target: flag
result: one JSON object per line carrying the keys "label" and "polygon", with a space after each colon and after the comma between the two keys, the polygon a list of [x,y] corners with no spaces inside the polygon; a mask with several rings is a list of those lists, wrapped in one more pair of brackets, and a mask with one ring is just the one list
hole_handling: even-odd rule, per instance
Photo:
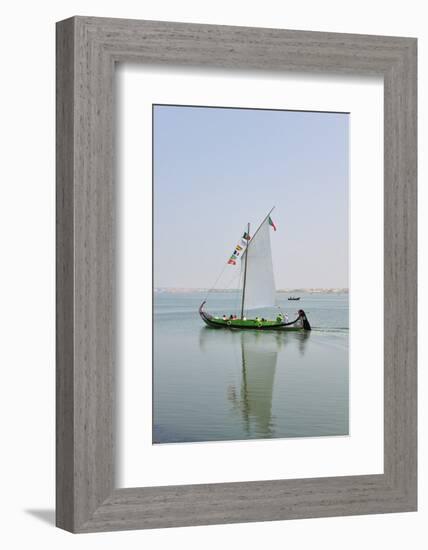
{"label": "flag", "polygon": [[276,231],[276,226],[270,216],[269,218],[269,225],[273,227],[274,231]]}
{"label": "flag", "polygon": [[236,265],[236,261],[234,259],[230,258],[227,263],[232,265]]}
{"label": "flag", "polygon": [[236,248],[236,250],[241,251],[242,249],[243,248],[239,245],[237,245]]}
{"label": "flag", "polygon": [[243,238],[241,241],[241,244],[245,247],[246,247],[248,243]]}
{"label": "flag", "polygon": [[244,234],[242,238],[247,241],[250,240],[250,235],[246,232],[244,232]]}
{"label": "flag", "polygon": [[238,256],[239,256],[239,253],[237,249],[235,249],[233,253],[233,255]]}

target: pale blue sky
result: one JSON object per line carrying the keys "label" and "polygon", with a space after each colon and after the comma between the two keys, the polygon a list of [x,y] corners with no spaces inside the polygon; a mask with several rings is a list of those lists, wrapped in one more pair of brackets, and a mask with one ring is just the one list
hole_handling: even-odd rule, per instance
{"label": "pale blue sky", "polygon": [[[274,205],[272,216],[278,230],[271,233],[276,288],[317,287],[348,287],[348,206],[349,114],[214,108],[154,106],[154,287],[210,288],[249,222],[254,229]],[[224,286],[240,268],[229,266],[220,286]]]}

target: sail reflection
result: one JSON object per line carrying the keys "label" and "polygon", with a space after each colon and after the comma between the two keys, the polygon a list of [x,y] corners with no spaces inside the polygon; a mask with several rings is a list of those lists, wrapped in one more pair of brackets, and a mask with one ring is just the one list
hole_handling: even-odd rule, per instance
{"label": "sail reflection", "polygon": [[248,437],[272,437],[273,433],[272,418],[272,400],[277,359],[280,341],[273,335],[262,335],[268,336],[268,340],[260,341],[259,334],[241,333],[240,338],[242,375],[239,399],[233,400],[234,407],[241,411]]}
{"label": "sail reflection", "polygon": [[[207,328],[203,328],[200,333],[199,344],[202,351],[209,353],[225,349],[224,360],[234,372],[234,380],[229,383],[227,390],[227,399],[232,405],[233,412],[238,415],[248,438],[269,438],[274,437],[275,421],[273,414],[273,402],[276,372],[278,367],[278,356],[283,349],[289,347],[299,350],[299,354],[304,354],[310,332],[284,334],[280,332],[236,331],[223,331]],[[283,358],[280,364],[285,365]]]}

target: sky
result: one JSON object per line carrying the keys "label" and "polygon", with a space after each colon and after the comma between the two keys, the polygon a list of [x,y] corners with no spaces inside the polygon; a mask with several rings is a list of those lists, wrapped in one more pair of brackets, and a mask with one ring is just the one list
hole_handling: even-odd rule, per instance
{"label": "sky", "polygon": [[[348,212],[349,114],[155,105],[153,109],[154,260],[154,287],[211,288],[249,223],[254,230],[274,205],[271,216],[278,230],[270,232],[276,288],[348,288]],[[217,288],[237,287],[233,282],[240,269],[238,265],[227,266]]]}

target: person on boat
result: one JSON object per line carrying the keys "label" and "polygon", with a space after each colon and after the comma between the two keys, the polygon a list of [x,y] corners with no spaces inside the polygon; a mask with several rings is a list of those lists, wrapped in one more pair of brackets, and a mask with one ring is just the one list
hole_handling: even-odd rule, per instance
{"label": "person on boat", "polygon": [[276,319],[277,322],[279,323],[283,322],[284,318],[283,314],[281,313],[279,313]]}
{"label": "person on boat", "polygon": [[224,314],[222,318],[223,318],[224,321],[228,320],[227,319],[226,315]]}
{"label": "person on boat", "polygon": [[289,322],[289,318],[287,313],[285,313],[285,315],[284,319],[287,324]]}

